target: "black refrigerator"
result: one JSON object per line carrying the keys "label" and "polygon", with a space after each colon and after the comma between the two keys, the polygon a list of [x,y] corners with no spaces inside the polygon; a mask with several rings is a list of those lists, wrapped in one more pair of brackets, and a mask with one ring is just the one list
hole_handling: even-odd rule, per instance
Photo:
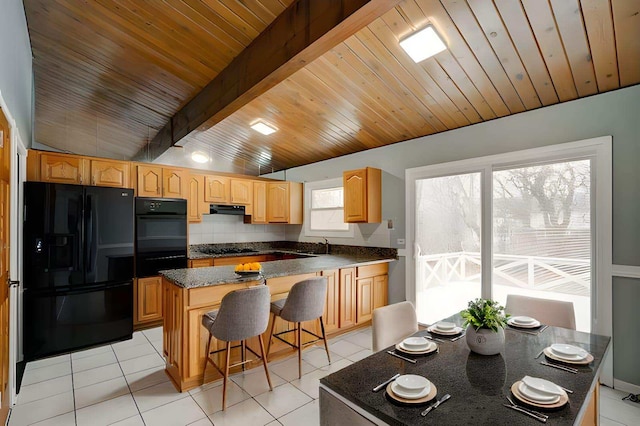
{"label": "black refrigerator", "polygon": [[133,190],[127,189],[34,182],[25,182],[24,190],[23,235],[24,239],[23,266],[24,270],[23,303],[23,344],[24,360],[28,361],[110,342],[131,338],[133,330],[134,201]]}

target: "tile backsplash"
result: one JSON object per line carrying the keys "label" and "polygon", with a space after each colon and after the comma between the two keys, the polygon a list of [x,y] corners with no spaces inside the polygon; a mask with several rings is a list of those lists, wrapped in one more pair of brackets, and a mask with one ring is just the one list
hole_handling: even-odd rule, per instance
{"label": "tile backsplash", "polygon": [[285,240],[285,227],[288,225],[269,225],[247,224],[243,223],[243,216],[223,215],[214,215],[203,215],[202,223],[197,223],[189,224],[189,244],[235,243],[238,242],[259,242],[280,241]]}

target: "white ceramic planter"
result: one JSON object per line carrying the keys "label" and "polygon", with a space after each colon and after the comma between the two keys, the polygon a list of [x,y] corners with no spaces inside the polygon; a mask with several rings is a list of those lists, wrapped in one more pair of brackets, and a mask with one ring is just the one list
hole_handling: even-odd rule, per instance
{"label": "white ceramic planter", "polygon": [[503,350],[505,341],[504,329],[502,327],[498,328],[498,332],[495,332],[489,329],[483,329],[475,330],[475,328],[469,325],[466,331],[466,340],[470,350],[481,355],[494,355],[499,353]]}

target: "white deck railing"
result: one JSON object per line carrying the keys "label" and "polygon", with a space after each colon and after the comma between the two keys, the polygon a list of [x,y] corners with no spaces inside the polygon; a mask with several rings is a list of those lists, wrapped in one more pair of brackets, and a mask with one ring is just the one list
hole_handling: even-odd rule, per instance
{"label": "white deck railing", "polygon": [[[494,254],[494,283],[526,289],[547,290],[579,295],[590,295],[590,261],[585,259],[577,259],[554,257]],[[420,255],[416,257],[417,267],[417,282],[418,290],[444,285],[453,281],[480,282],[481,254],[476,252],[455,252],[429,255]]]}

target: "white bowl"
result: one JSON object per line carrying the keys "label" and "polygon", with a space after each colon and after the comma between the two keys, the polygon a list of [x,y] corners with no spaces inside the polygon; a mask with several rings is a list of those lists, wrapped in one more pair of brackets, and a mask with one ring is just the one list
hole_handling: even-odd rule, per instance
{"label": "white bowl", "polygon": [[429,342],[426,338],[422,337],[411,337],[403,340],[402,342],[405,347],[409,349],[421,349],[425,347],[429,344]]}
{"label": "white bowl", "polygon": [[439,330],[446,331],[450,331],[454,330],[456,326],[455,323],[449,322],[439,322],[435,324],[435,328]]}
{"label": "white bowl", "polygon": [[537,320],[534,318],[526,316],[516,316],[511,318],[512,322],[513,322],[517,324],[529,325],[535,323]]}
{"label": "white bowl", "polygon": [[524,376],[521,380],[528,388],[533,389],[540,393],[546,394],[557,395],[562,395],[563,391],[559,386],[554,383],[544,379],[533,377],[528,376]]}
{"label": "white bowl", "polygon": [[395,382],[402,392],[410,394],[417,394],[424,391],[430,384],[429,380],[424,377],[417,375],[411,374],[407,374],[398,377]]}

